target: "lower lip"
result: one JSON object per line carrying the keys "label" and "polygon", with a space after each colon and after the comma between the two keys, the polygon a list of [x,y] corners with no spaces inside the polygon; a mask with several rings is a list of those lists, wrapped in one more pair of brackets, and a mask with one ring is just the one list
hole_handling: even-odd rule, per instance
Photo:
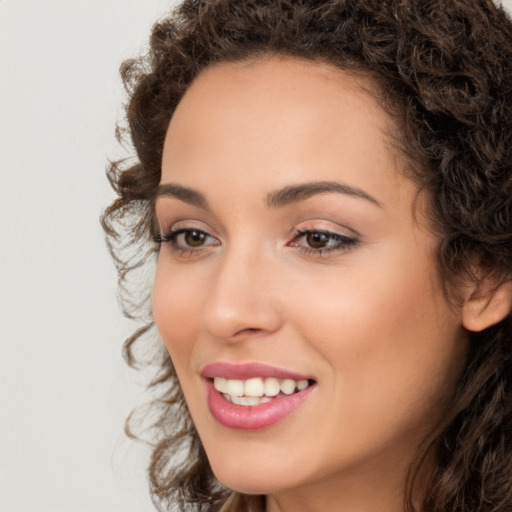
{"label": "lower lip", "polygon": [[315,385],[311,385],[307,388],[303,390],[293,394],[273,399],[269,402],[254,406],[245,406],[237,405],[227,401],[218,390],[216,390],[211,380],[206,380],[208,404],[211,413],[216,420],[225,427],[242,430],[257,430],[267,428],[274,425],[290,415],[300,407],[309,396]]}

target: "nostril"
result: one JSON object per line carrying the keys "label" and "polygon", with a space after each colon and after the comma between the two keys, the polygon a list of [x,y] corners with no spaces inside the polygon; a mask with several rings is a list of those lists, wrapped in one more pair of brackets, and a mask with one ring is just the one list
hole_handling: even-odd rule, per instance
{"label": "nostril", "polygon": [[247,334],[252,334],[261,332],[261,329],[255,328],[246,328],[237,332],[236,335]]}

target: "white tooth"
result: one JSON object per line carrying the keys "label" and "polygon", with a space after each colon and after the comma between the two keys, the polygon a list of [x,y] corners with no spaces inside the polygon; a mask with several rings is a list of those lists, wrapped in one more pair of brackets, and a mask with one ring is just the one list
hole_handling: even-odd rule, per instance
{"label": "white tooth", "polygon": [[215,389],[222,393],[226,393],[227,391],[226,386],[227,382],[226,378],[216,377],[214,379],[214,385]]}
{"label": "white tooth", "polygon": [[234,380],[228,379],[226,385],[226,391],[224,391],[233,397],[238,397],[243,396],[244,392],[244,382],[241,380]]}
{"label": "white tooth", "polygon": [[290,379],[283,379],[285,380],[281,381],[280,388],[283,393],[287,395],[288,395],[292,394],[295,390],[296,386],[296,382],[294,380]]}
{"label": "white tooth", "polygon": [[297,389],[300,391],[306,389],[308,386],[309,385],[308,380],[299,380],[297,383]]}
{"label": "white tooth", "polygon": [[229,395],[225,393],[223,394],[223,398],[229,402],[232,402],[230,395]]}
{"label": "white tooth", "polygon": [[241,400],[240,405],[249,406],[255,406],[260,404],[260,399],[257,397],[239,397],[240,402]]}
{"label": "white tooth", "polygon": [[264,383],[264,392],[266,396],[271,397],[276,396],[278,395],[280,391],[280,387],[278,379],[272,378],[267,378]]}
{"label": "white tooth", "polygon": [[240,397],[232,396],[226,394],[223,395],[226,400],[234,404],[244,406],[256,406],[261,404],[270,402],[273,399],[265,396],[261,397],[248,397],[244,396]]}
{"label": "white tooth", "polygon": [[259,397],[263,396],[264,392],[264,386],[262,378],[252,378],[245,381],[244,392],[245,396],[252,397]]}

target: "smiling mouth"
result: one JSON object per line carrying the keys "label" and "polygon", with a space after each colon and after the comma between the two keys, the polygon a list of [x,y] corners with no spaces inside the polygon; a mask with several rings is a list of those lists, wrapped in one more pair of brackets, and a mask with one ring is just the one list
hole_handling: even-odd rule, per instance
{"label": "smiling mouth", "polygon": [[256,406],[270,402],[275,399],[279,399],[285,397],[298,393],[313,385],[315,381],[311,379],[303,379],[299,380],[287,379],[279,379],[271,377],[265,378],[257,377],[244,380],[234,379],[229,379],[221,377],[213,377],[213,384],[216,390],[220,392],[222,396],[226,401],[236,405],[247,406]]}

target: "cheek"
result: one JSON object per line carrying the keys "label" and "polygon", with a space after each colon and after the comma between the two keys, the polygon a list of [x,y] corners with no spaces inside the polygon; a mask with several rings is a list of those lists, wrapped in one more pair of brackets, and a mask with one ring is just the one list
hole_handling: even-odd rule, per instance
{"label": "cheek", "polygon": [[347,269],[336,279],[326,280],[314,290],[301,294],[303,300],[294,302],[295,318],[300,319],[300,330],[331,368],[334,404],[344,404],[339,412],[340,421],[350,416],[351,430],[365,432],[378,427],[382,436],[399,429],[417,428],[439,405],[441,398],[452,386],[462,364],[465,349],[459,318],[450,308],[445,300],[441,286],[434,274],[431,261],[425,259],[424,251],[409,255],[405,252],[387,252],[382,249],[378,262],[364,265]]}
{"label": "cheek", "polygon": [[193,347],[193,341],[199,327],[198,315],[199,307],[199,296],[194,286],[194,281],[186,279],[183,273],[172,271],[161,258],[157,264],[152,297],[153,316],[157,328],[179,375],[182,365],[186,364],[186,360],[189,356]]}

